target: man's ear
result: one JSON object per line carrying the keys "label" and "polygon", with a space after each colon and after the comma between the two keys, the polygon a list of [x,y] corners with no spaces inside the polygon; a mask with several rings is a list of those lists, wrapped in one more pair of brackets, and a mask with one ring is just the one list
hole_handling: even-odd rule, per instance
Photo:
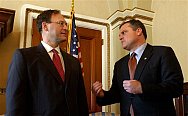
{"label": "man's ear", "polygon": [[48,31],[48,27],[46,22],[42,22],[42,30],[47,31]]}
{"label": "man's ear", "polygon": [[136,31],[136,32],[138,36],[142,35],[142,29],[140,28],[139,27]]}

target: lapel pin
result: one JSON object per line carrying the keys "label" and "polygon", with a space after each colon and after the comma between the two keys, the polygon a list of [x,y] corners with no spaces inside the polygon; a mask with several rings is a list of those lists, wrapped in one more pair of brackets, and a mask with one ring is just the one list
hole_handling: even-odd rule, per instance
{"label": "lapel pin", "polygon": [[145,60],[147,60],[146,56],[144,59]]}

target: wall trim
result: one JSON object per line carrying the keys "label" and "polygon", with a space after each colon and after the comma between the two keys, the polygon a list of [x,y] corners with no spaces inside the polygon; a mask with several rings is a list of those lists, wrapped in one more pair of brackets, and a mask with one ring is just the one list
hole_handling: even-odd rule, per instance
{"label": "wall trim", "polygon": [[143,9],[136,7],[132,9],[126,9],[122,11],[118,10],[113,13],[109,18],[108,16],[108,22],[109,20],[111,27],[112,25],[112,29],[113,29],[119,25],[124,21],[128,19],[132,19],[132,18],[141,20],[144,24],[152,26],[152,23],[155,12]]}

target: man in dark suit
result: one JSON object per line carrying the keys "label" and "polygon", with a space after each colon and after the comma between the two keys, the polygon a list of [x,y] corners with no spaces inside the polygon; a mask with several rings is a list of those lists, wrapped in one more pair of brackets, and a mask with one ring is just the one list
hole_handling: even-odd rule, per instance
{"label": "man in dark suit", "polygon": [[[40,14],[37,18],[37,26],[42,36],[42,41],[38,46],[34,47],[19,49],[16,50],[9,68],[8,80],[7,84],[6,97],[6,116],[89,116],[87,101],[83,79],[80,64],[78,60],[70,55],[62,51],[59,46],[60,43],[66,41],[67,37],[67,24],[64,18],[58,10],[46,10]],[[57,65],[62,69],[56,68],[56,63],[53,62],[55,57],[57,57],[56,62],[61,62]],[[57,52],[53,52],[54,49]]]}
{"label": "man in dark suit", "polygon": [[[119,38],[121,42],[124,49],[130,51],[130,53],[115,63],[114,69],[114,73],[111,87],[109,91],[103,91],[101,82],[95,82],[93,85],[93,92],[97,97],[97,103],[100,105],[107,105],[115,103],[120,103],[121,116],[175,116],[176,114],[173,102],[173,98],[180,96],[183,92],[183,77],[180,65],[172,49],[173,48],[162,46],[152,46],[146,43],[147,36],[145,27],[141,21],[133,19],[126,22],[124,22],[120,25],[120,29]],[[135,63],[136,63],[136,67],[135,71],[133,75],[133,79],[130,80],[132,73],[128,73],[133,70],[129,68],[130,62],[132,57],[131,54],[134,53]]]}

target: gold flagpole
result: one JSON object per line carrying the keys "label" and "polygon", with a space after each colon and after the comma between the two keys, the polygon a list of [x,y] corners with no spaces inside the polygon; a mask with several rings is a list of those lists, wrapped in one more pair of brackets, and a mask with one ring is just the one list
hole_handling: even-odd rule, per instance
{"label": "gold flagpole", "polygon": [[69,31],[68,34],[67,47],[67,53],[71,54],[70,53],[70,45],[72,32],[72,20],[74,12],[74,0],[72,0],[71,11],[71,16],[70,17],[68,31]]}

